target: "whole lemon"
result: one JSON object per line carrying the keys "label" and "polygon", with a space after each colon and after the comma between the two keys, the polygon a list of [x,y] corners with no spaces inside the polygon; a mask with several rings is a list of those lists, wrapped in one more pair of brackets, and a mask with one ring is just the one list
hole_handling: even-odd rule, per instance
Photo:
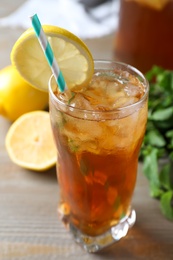
{"label": "whole lemon", "polygon": [[23,79],[15,68],[14,66],[10,65],[0,70],[0,115],[1,115],[7,118],[12,121],[14,121],[20,116],[25,113],[36,110],[41,110],[45,109],[48,105],[48,93],[40,91],[36,89],[30,85]]}

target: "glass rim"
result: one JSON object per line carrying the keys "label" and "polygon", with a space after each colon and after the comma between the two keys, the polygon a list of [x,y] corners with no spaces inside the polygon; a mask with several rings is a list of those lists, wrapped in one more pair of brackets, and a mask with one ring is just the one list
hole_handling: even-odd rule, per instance
{"label": "glass rim", "polygon": [[51,82],[54,77],[54,75],[52,74],[49,79],[48,84],[48,89],[49,93],[55,102],[60,105],[69,109],[77,112],[81,112],[95,114],[106,114],[119,113],[125,110],[131,109],[138,106],[145,101],[148,96],[149,90],[149,83],[148,81],[142,72],[133,66],[122,62],[111,60],[94,59],[94,64],[98,63],[103,64],[112,64],[120,66],[125,68],[125,66],[128,72],[129,70],[139,76],[143,79],[143,83],[145,87],[145,92],[141,99],[134,103],[126,106],[121,107],[108,110],[101,111],[97,110],[91,110],[74,107],[70,105],[65,103],[57,98],[54,94],[51,86]]}

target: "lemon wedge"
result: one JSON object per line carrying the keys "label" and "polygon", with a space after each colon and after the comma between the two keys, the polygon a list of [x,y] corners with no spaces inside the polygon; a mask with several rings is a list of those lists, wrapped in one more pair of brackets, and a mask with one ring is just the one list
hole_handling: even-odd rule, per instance
{"label": "lemon wedge", "polygon": [[[65,79],[67,86],[70,90],[78,86],[83,86],[88,84],[92,77],[94,70],[94,65],[93,58],[89,50],[83,41],[76,36],[70,32],[62,28],[55,26],[47,25],[43,25],[43,29],[52,48],[56,59],[62,73]],[[37,38],[33,29],[29,27],[19,38],[14,45],[11,52],[11,58],[12,64],[16,67],[18,71],[25,80],[33,86],[39,89],[44,91],[48,91],[48,81],[52,73],[45,56],[41,48]]]}
{"label": "lemon wedge", "polygon": [[50,168],[56,164],[57,153],[51,129],[49,113],[46,111],[34,111],[22,115],[11,125],[7,133],[5,141],[6,148],[10,158],[16,164],[24,168],[37,171],[42,171],[46,170]]}

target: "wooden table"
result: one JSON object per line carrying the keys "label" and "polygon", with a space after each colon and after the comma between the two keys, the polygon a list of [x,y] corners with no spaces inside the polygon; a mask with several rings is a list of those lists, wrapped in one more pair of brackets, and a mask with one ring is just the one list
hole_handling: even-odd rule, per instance
{"label": "wooden table", "polygon": [[[112,259],[124,260],[139,259],[150,260],[154,259],[158,260],[162,259],[166,260],[173,259],[173,223],[165,219],[160,211],[158,201],[150,198],[149,193],[148,183],[142,173],[142,166],[139,165],[137,185],[134,194],[133,205],[137,213],[137,222],[126,238],[97,254],[89,254],[82,250],[73,240],[71,236],[65,229],[57,217],[58,187],[55,170],[54,168],[43,173],[39,173],[23,169],[13,164],[10,160],[6,151],[4,142],[6,134],[10,124],[6,119],[0,117],[0,260],[54,260],[52,259],[60,260],[68,258],[72,260],[83,259],[89,259],[94,260],[99,259],[103,260]],[[12,46],[23,30],[21,29],[0,28],[0,69],[10,63],[10,53]],[[114,35],[110,35],[99,39],[94,39],[86,41],[95,58],[105,58],[110,59],[113,55],[113,43]],[[24,1],[20,0],[11,1],[9,0],[0,0],[0,16],[2,17],[7,15],[21,4]]]}

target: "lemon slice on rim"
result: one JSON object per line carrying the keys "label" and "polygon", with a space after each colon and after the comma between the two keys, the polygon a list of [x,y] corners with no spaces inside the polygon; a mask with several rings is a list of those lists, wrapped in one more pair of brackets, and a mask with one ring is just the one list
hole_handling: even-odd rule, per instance
{"label": "lemon slice on rim", "polygon": [[[93,58],[89,50],[83,41],[76,36],[70,32],[62,28],[55,26],[47,25],[43,25],[43,29],[52,48],[56,59],[64,77],[68,88],[72,90],[74,87],[87,85],[91,79],[94,71],[94,65]],[[19,38],[14,45],[11,52],[11,59],[12,63],[17,69],[23,78],[33,86],[39,89],[44,91],[48,91],[48,82],[52,72],[50,68],[33,29],[29,27]]]}
{"label": "lemon slice on rim", "polygon": [[16,164],[24,168],[37,171],[41,171],[46,170],[50,168],[55,165],[57,158],[57,152],[53,138],[51,129],[49,113],[46,111],[34,111],[22,115],[11,125],[8,131],[5,139],[5,143],[8,154],[12,161]]}

